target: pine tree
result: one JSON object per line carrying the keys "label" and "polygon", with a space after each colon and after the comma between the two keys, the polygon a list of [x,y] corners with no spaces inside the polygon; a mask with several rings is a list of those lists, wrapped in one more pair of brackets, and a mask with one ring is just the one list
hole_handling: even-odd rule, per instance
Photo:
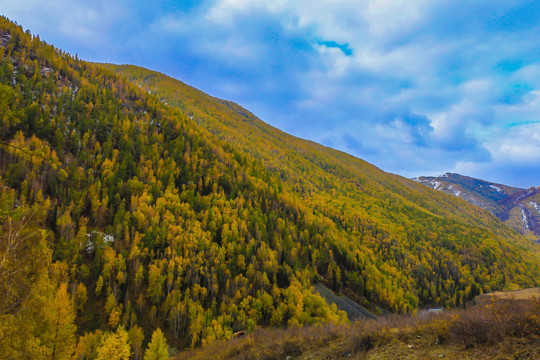
{"label": "pine tree", "polygon": [[71,299],[67,291],[67,283],[62,283],[59,288],[55,297],[54,301],[49,310],[44,312],[44,316],[49,316],[48,320],[49,326],[49,337],[51,352],[50,359],[54,360],[59,359],[69,359],[75,348],[75,334],[76,328],[74,324],[75,312],[73,308]]}
{"label": "pine tree", "polygon": [[98,350],[97,360],[128,360],[131,355],[131,350],[128,338],[128,334],[122,326],[117,329],[116,333],[110,333],[106,335],[102,345]]}
{"label": "pine tree", "polygon": [[147,348],[145,352],[144,360],[167,360],[169,357],[168,352],[168,348],[166,340],[163,334],[159,328],[153,332],[151,341]]}

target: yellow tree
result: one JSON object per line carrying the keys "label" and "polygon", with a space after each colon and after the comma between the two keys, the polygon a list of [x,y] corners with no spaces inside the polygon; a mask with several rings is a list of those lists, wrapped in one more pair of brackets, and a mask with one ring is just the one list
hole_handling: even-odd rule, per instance
{"label": "yellow tree", "polygon": [[169,357],[168,352],[168,348],[166,340],[163,334],[159,328],[158,328],[153,332],[151,341],[147,348],[145,352],[144,360],[167,360]]}
{"label": "yellow tree", "polygon": [[135,360],[139,360],[141,357],[141,348],[142,342],[144,339],[144,335],[143,331],[139,326],[135,325],[130,330],[128,334],[129,340],[133,349],[134,353],[134,356]]}
{"label": "yellow tree", "polygon": [[73,308],[71,299],[67,291],[67,283],[62,283],[57,292],[53,302],[50,306],[49,310],[44,312],[44,316],[47,316],[47,320],[49,329],[47,339],[50,344],[51,354],[50,359],[69,359],[75,348],[75,336],[76,326],[74,325],[75,313]]}
{"label": "yellow tree", "polygon": [[128,360],[131,355],[131,350],[128,337],[128,334],[122,326],[117,329],[116,333],[110,333],[105,336],[102,346],[98,349],[98,353],[97,360]]}

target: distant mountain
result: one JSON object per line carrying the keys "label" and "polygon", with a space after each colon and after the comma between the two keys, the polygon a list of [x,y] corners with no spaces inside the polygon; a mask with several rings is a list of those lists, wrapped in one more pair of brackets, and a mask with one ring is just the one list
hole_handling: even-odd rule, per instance
{"label": "distant mountain", "polygon": [[469,177],[453,173],[448,173],[435,177],[423,176],[412,179],[425,185],[448,194],[454,195],[464,200],[487,210],[496,216],[518,232],[540,243],[540,187],[526,189],[518,188]]}

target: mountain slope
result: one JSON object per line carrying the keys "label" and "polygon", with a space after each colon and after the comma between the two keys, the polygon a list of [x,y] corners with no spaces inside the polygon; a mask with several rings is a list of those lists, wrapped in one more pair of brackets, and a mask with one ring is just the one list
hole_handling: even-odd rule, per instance
{"label": "mountain slope", "polygon": [[[261,121],[248,111],[233,103],[212,97],[179,81],[157,72],[130,65],[97,64],[124,77],[146,91],[155,95],[164,103],[178,107],[190,117],[194,122],[210,131],[239,150],[246,151],[257,158],[271,171],[278,171],[282,179],[286,180],[285,185],[308,201],[323,197],[326,201],[326,206],[349,206],[353,204],[363,208],[359,212],[369,209],[371,220],[384,221],[390,218],[395,222],[395,218],[387,208],[387,203],[380,203],[376,210],[371,206],[362,205],[386,197],[390,203],[399,203],[399,206],[420,208],[431,213],[477,226],[493,229],[503,236],[511,238],[515,237],[494,218],[475,208],[423,189],[414,182],[392,174],[384,173],[372,165],[346,154],[309,141],[296,138],[280,131]],[[327,196],[330,191],[343,196],[341,201],[334,196]],[[343,185],[350,187],[342,190]]]}
{"label": "mountain slope", "polygon": [[413,179],[439,191],[459,197],[473,204],[483,208],[489,211],[517,231],[540,243],[540,188],[536,188],[522,189],[490,182],[452,173],[447,173],[437,177],[430,177],[424,176]]}
{"label": "mountain slope", "polygon": [[[194,123],[210,131],[239,150],[248,152],[263,163],[267,169],[279,173],[284,182],[284,186],[300,196],[305,202],[318,209],[322,209],[336,223],[352,223],[362,228],[363,235],[368,230],[376,234],[382,229],[391,229],[393,235],[399,234],[398,243],[407,238],[415,238],[417,234],[406,233],[395,226],[408,227],[426,233],[435,227],[425,217],[440,216],[471,225],[489,229],[506,238],[512,238],[525,248],[529,246],[494,218],[476,208],[434,192],[426,192],[414,182],[392,174],[388,174],[357,158],[312,142],[293,137],[278,130],[259,120],[248,111],[233,103],[214,98],[179,81],[156,72],[130,65],[119,66],[107,64],[98,64],[121,75],[148,92],[155,95],[164,103],[178,107],[190,117]],[[364,245],[355,241],[350,246]],[[355,289],[362,291],[362,285]],[[350,230],[356,230],[353,225]]]}
{"label": "mountain slope", "polygon": [[[495,219],[476,209],[431,192],[427,197],[426,191],[414,182],[396,175],[385,173],[362,160],[316,143],[294,137],[274,128],[260,120],[248,111],[233,103],[212,97],[179,81],[157,72],[130,65],[97,64],[100,66],[113,71],[159,98],[162,102],[179,108],[195,122],[236,148],[261,160],[268,169],[278,172],[281,178],[296,192],[308,197],[314,193],[323,196],[332,191],[347,198],[356,198],[360,200],[384,198],[391,202],[398,202],[402,205],[415,208],[448,218],[454,219],[474,225],[500,229],[502,235],[507,235]],[[383,208],[377,211],[386,212]],[[331,196],[327,200],[331,200],[335,197]],[[384,208],[386,204],[378,204]]]}
{"label": "mountain slope", "polygon": [[[66,320],[65,336],[73,341],[72,314],[79,331],[78,355],[81,359],[105,345],[113,332],[120,340],[129,329],[134,352],[157,326],[165,330],[169,341],[176,347],[195,347],[259,325],[279,327],[346,321],[346,316],[312,292],[312,282],[322,279],[335,290],[343,288],[394,312],[412,312],[423,304],[461,305],[483,291],[538,285],[539,281],[538,250],[487,212],[403,178],[386,173],[354,157],[282,133],[261,122],[237,106],[194,91],[189,96],[202,103],[189,109],[169,103],[103,68],[69,56],[3,18],[0,22],[0,103],[1,115],[0,177],[2,196],[0,205],[11,222],[13,209],[42,215],[27,228],[38,239],[46,262],[35,269],[28,291],[16,291],[17,297],[2,309],[0,325],[0,350],[21,354],[56,351],[55,320],[36,326],[49,307],[33,305],[45,302]],[[27,328],[28,341],[12,341],[3,327],[7,317],[11,328]],[[3,228],[1,255],[13,253],[3,244],[20,236]],[[10,279],[0,276],[0,289],[16,286]],[[13,263],[30,263],[21,253],[15,253]]]}

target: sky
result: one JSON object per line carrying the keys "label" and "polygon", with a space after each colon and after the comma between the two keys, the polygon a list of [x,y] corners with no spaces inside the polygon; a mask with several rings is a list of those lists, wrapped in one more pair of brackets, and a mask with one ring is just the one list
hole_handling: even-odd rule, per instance
{"label": "sky", "polygon": [[49,43],[85,60],[138,65],[162,72],[217,97],[234,101],[256,114],[261,120],[298,137],[309,139],[364,159],[384,170],[408,177],[455,172],[495,182],[522,187],[540,186],[540,1],[412,0],[294,0],[205,0],[201,1],[101,0],[0,0],[0,12]]}

